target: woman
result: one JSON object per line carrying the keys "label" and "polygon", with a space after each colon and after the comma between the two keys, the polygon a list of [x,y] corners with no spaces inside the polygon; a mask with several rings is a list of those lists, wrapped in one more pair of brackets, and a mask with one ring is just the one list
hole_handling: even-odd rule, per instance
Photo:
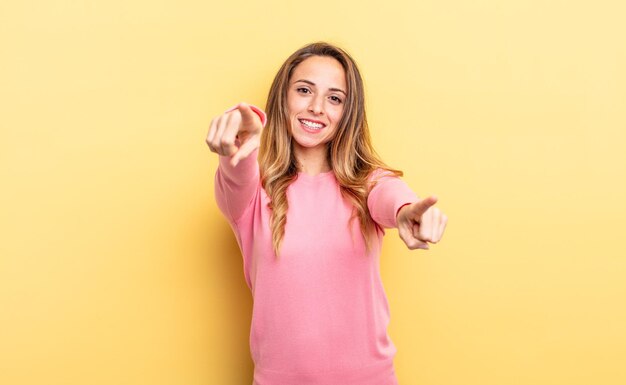
{"label": "woman", "polygon": [[440,240],[447,222],[447,217],[434,207],[436,197],[419,199],[401,179],[402,173],[387,166],[379,159],[371,145],[365,113],[363,82],[354,60],[342,49],[326,43],[314,43],[301,48],[290,56],[278,71],[270,90],[265,112],[243,102],[212,120],[206,142],[220,156],[215,181],[217,204],[233,228],[243,256],[245,278],[254,298],[250,338],[251,355],[255,364],[254,385],[301,385],[305,384],[344,385],[397,385],[393,364],[396,348],[388,336],[389,310],[379,271],[379,259],[384,228],[396,228],[409,249],[424,249]]}

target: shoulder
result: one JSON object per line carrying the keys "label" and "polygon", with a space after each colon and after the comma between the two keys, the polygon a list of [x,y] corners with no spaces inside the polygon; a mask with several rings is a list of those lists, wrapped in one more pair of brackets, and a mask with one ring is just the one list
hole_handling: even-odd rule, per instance
{"label": "shoulder", "polygon": [[378,183],[383,182],[390,179],[396,179],[399,177],[395,173],[387,169],[380,167],[375,167],[370,173],[367,178],[368,184],[370,190],[375,187]]}
{"label": "shoulder", "polygon": [[380,179],[386,177],[396,177],[396,175],[391,171],[381,167],[375,167],[370,173],[368,179],[369,180],[371,181]]}

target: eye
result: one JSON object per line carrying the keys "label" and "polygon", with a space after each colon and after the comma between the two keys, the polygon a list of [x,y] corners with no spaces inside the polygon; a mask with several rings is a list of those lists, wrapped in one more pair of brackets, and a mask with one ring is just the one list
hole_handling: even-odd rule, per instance
{"label": "eye", "polygon": [[308,88],[304,87],[299,87],[301,88],[297,88],[296,91],[302,93],[307,93],[311,91]]}
{"label": "eye", "polygon": [[331,96],[330,99],[337,104],[343,103],[342,102],[341,98],[340,98],[336,96]]}

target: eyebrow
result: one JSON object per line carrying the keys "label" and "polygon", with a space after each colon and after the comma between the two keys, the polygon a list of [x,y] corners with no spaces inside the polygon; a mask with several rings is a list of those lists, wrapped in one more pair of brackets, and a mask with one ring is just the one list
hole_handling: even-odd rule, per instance
{"label": "eyebrow", "polygon": [[[301,79],[296,81],[293,83],[302,82],[309,84],[313,86],[317,86],[313,82],[305,79]],[[340,92],[347,96],[347,93],[341,89],[337,88],[329,88],[330,91],[335,91]]]}

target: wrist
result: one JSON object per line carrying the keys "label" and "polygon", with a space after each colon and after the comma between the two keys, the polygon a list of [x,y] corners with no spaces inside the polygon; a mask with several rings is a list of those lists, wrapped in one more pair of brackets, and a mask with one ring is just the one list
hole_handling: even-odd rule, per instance
{"label": "wrist", "polygon": [[396,214],[396,223],[399,218],[400,214],[400,212],[409,205],[412,203],[404,203],[397,209]]}

